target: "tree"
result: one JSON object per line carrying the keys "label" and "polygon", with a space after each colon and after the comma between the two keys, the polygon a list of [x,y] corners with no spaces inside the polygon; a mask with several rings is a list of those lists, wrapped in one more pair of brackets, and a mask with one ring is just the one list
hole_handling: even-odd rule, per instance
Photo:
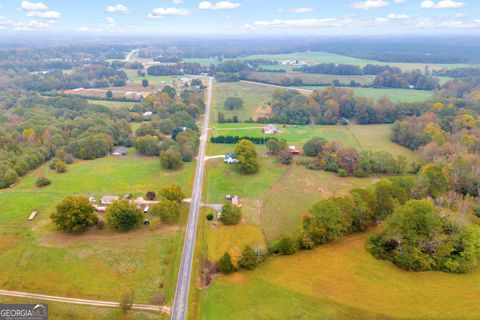
{"label": "tree", "polygon": [[56,205],[56,212],[52,213],[50,217],[57,226],[58,229],[64,231],[77,233],[86,231],[89,228],[97,223],[98,219],[93,207],[90,203],[87,198],[81,196],[77,197],[69,196]]}
{"label": "tree", "polygon": [[231,255],[227,252],[225,252],[221,259],[218,261],[220,271],[224,274],[229,274],[235,271],[235,268],[232,261]]}
{"label": "tree", "polygon": [[171,134],[175,126],[175,123],[170,119],[164,119],[160,121],[158,125],[159,125],[159,129],[162,133],[167,134]]}
{"label": "tree", "polygon": [[240,171],[246,174],[251,174],[256,173],[259,169],[259,164],[257,158],[257,153],[254,145],[251,141],[247,140],[240,140],[236,145],[234,149],[234,153],[238,159],[238,163],[237,167],[238,167]]}
{"label": "tree", "polygon": [[160,161],[162,165],[165,169],[171,170],[175,170],[181,168],[183,164],[182,162],[182,158],[180,152],[170,149],[169,150],[163,151],[160,154]]}
{"label": "tree", "polygon": [[165,93],[170,97],[168,98],[172,99],[176,97],[176,90],[170,86],[168,85],[164,87],[161,91],[161,93]]}
{"label": "tree", "polygon": [[125,200],[126,201],[121,201],[112,203],[106,210],[105,215],[110,226],[114,229],[118,231],[128,231],[139,225],[143,220],[143,213],[132,204]]}
{"label": "tree", "polygon": [[142,86],[145,88],[149,86],[149,82],[148,79],[143,79],[142,82]]}
{"label": "tree", "polygon": [[226,225],[238,224],[240,222],[242,214],[241,209],[237,206],[229,202],[228,202],[223,205],[219,220]]}
{"label": "tree", "polygon": [[152,191],[148,191],[146,194],[146,199],[151,201],[155,199],[156,197],[156,193]]}
{"label": "tree", "polygon": [[281,239],[278,244],[278,247],[280,254],[285,255],[289,255],[294,254],[297,250],[297,245],[295,241],[290,237],[286,236]]}
{"label": "tree", "polygon": [[55,168],[58,174],[59,173],[65,173],[67,170],[67,165],[64,161],[60,160],[56,160],[55,163]]}
{"label": "tree", "polygon": [[140,154],[149,156],[158,155],[159,155],[159,151],[158,138],[153,136],[147,135],[142,137],[138,137],[135,141],[134,145],[136,149]]}
{"label": "tree", "polygon": [[109,89],[106,93],[106,97],[109,99],[113,98],[113,92],[110,90]]}
{"label": "tree", "polygon": [[427,184],[427,191],[429,195],[433,197],[437,197],[448,190],[449,186],[449,182],[443,173],[442,169],[439,165],[430,163],[422,167],[420,171],[420,175],[424,177]]}
{"label": "tree", "polygon": [[178,202],[165,199],[161,199],[160,203],[154,205],[151,209],[150,213],[154,216],[159,216],[162,222],[169,224],[172,224],[177,222],[180,215],[180,205]]}
{"label": "tree", "polygon": [[285,150],[281,150],[279,153],[279,158],[281,163],[286,165],[290,165],[291,164],[293,160],[293,156],[289,151]]}
{"label": "tree", "polygon": [[15,183],[18,179],[18,175],[16,171],[10,168],[4,167],[3,169],[0,165],[0,188],[6,188],[10,186]]}
{"label": "tree", "polygon": [[287,147],[287,143],[284,140],[270,139],[266,142],[266,146],[270,153],[275,155],[279,154],[280,151],[285,149]]}
{"label": "tree", "polygon": [[182,189],[179,185],[169,185],[171,186],[166,186],[161,189],[159,193],[159,197],[172,201],[176,201],[174,202],[180,203],[184,200],[185,196]]}
{"label": "tree", "polygon": [[257,264],[257,259],[256,254],[252,247],[250,245],[246,245],[242,252],[240,259],[240,266],[244,268],[249,270],[253,270],[256,268]]}
{"label": "tree", "polygon": [[347,232],[347,227],[345,222],[345,218],[340,209],[332,200],[323,200],[313,205],[303,220],[303,229],[316,244],[321,244],[338,239]]}
{"label": "tree", "polygon": [[313,157],[317,156],[318,154],[322,152],[323,148],[327,142],[328,141],[323,138],[319,137],[313,137],[304,144],[303,148],[305,155]]}
{"label": "tree", "polygon": [[227,110],[232,110],[239,109],[243,108],[243,104],[244,104],[242,99],[237,97],[229,97],[225,100],[224,104],[224,108]]}

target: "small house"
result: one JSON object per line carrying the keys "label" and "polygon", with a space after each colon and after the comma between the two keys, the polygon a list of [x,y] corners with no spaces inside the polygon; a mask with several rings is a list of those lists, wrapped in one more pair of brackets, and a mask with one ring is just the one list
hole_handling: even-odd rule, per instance
{"label": "small house", "polygon": [[112,155],[115,156],[126,156],[128,154],[127,149],[122,147],[123,148],[115,148],[117,149],[113,150]]}
{"label": "small house", "polygon": [[263,133],[267,135],[273,135],[278,133],[278,131],[276,125],[272,124],[269,124],[263,128]]}
{"label": "small house", "polygon": [[150,117],[154,114],[153,113],[152,111],[147,111],[143,113],[143,116],[146,117]]}
{"label": "small house", "polygon": [[288,146],[288,152],[289,152],[293,155],[298,155],[300,154],[300,150],[295,146]]}
{"label": "small house", "polygon": [[101,204],[104,205],[109,205],[116,201],[119,201],[119,197],[117,196],[106,195],[101,198]]}
{"label": "small house", "polygon": [[234,154],[229,152],[230,153],[226,153],[224,157],[224,163],[230,164],[234,164],[238,163],[238,160]]}
{"label": "small house", "polygon": [[235,195],[227,195],[226,197],[226,201],[229,202],[230,202],[234,205],[240,207],[239,197]]}
{"label": "small house", "polygon": [[92,196],[91,195],[88,199],[90,203],[95,203],[96,201],[96,199]]}

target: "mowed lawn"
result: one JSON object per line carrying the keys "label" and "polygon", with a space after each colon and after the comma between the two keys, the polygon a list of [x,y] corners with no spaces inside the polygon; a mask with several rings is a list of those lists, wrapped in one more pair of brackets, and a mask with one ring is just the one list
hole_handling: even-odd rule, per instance
{"label": "mowed lawn", "polygon": [[366,150],[374,152],[381,151],[386,151],[395,156],[403,155],[410,161],[418,160],[416,154],[412,151],[395,143],[390,140],[391,132],[391,125],[386,124],[376,125],[351,125],[345,126],[335,125],[331,126],[317,125],[296,126],[292,125],[287,126],[277,125],[277,128],[282,132],[273,136],[267,136],[263,134],[262,125],[253,123],[232,123],[230,124],[217,124],[215,128],[211,130],[211,136],[217,136],[221,135],[230,136],[274,137],[276,138],[286,140],[289,145],[295,145],[301,148],[306,141],[315,136],[321,137],[331,141],[335,140],[340,141],[347,147],[353,147],[359,150]]}
{"label": "mowed lawn", "polygon": [[[182,233],[178,226],[142,226],[128,233],[113,232],[106,226],[102,231],[95,228],[81,235],[70,235],[57,231],[48,216],[54,211],[56,204],[68,195],[94,196],[98,198],[106,194],[122,196],[129,193],[139,197],[150,190],[157,192],[163,185],[180,184],[188,195],[191,191],[194,163],[186,164],[182,170],[169,172],[162,169],[157,158],[136,156],[132,150],[131,155],[121,158],[110,157],[89,161],[78,161],[68,167],[67,173],[57,174],[45,165],[28,175],[15,187],[0,191],[1,212],[0,219],[0,288],[38,293],[94,299],[118,300],[123,293],[134,290],[137,302],[148,303],[158,293],[162,293],[170,303],[174,290],[181,247]],[[33,185],[37,175],[46,175],[53,184],[41,190]],[[33,210],[39,210],[36,220],[28,221],[28,217]],[[183,206],[182,225],[189,207]],[[98,214],[102,220],[104,214]]]}
{"label": "mowed lawn", "polygon": [[[271,101],[274,91],[278,88],[242,82],[228,83],[223,83],[215,82],[213,89],[213,102],[214,112],[212,112],[212,123],[216,123],[218,118],[218,112],[223,112],[226,118],[230,118],[237,115],[242,122],[251,118],[255,119],[258,117],[263,116],[269,112],[268,103]],[[226,110],[224,107],[224,102],[229,97],[238,97],[242,99],[244,103],[244,107],[242,109],[232,110]]]}
{"label": "mowed lawn", "polygon": [[294,255],[271,258],[254,271],[244,271],[231,275],[217,277],[211,286],[203,291],[201,297],[201,314],[203,319],[359,319],[480,319],[480,309],[475,301],[480,300],[480,267],[465,275],[458,275],[439,272],[423,272],[419,273],[403,271],[389,262],[374,259],[365,249],[365,243],[368,237],[376,231],[371,229],[369,232],[353,235],[332,244],[324,245],[313,250],[300,252]]}

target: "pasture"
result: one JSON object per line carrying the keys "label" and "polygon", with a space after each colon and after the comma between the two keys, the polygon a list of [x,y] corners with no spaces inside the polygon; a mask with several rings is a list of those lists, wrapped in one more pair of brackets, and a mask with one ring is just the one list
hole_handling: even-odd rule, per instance
{"label": "pasture", "polygon": [[[163,185],[180,184],[188,195],[191,191],[194,163],[186,164],[182,170],[169,172],[162,169],[157,157],[140,157],[130,150],[130,155],[122,158],[108,157],[91,161],[78,161],[69,166],[67,173],[59,174],[49,169],[47,164],[30,173],[13,188],[0,191],[2,210],[0,214],[0,286],[4,289],[91,299],[118,300],[123,293],[135,290],[136,302],[149,303],[156,294],[161,293],[170,302],[173,295],[182,245],[183,234],[178,225],[160,225],[153,218],[151,226],[142,226],[128,233],[118,233],[109,229],[107,224],[104,229],[93,228],[84,234],[70,235],[58,231],[48,218],[57,203],[68,195],[94,196],[98,198],[105,194],[122,195],[130,193],[135,197],[143,195],[150,190],[158,192]],[[34,186],[35,177],[43,174],[53,182],[50,186],[40,189]],[[40,213],[32,222],[27,219],[34,209]],[[188,211],[186,204],[182,209],[182,225]],[[98,215],[103,220],[103,214]]]}
{"label": "pasture", "polygon": [[[391,141],[390,142],[391,125],[385,124],[379,125],[351,125],[345,126],[335,125],[331,126],[327,125],[312,125],[298,126],[292,125],[286,126],[278,125],[277,128],[282,132],[271,137],[286,140],[289,145],[295,145],[300,148],[306,141],[315,136],[319,136],[328,140],[336,140],[340,141],[346,146],[355,148],[359,150],[380,151],[387,151],[396,156],[403,155],[410,161],[416,161],[417,157],[414,152]],[[259,124],[241,123],[231,123],[227,124],[218,124],[215,129],[211,129],[212,136],[226,135],[233,136],[241,136],[264,137],[262,129]]]}
{"label": "pasture", "polygon": [[424,70],[427,65],[432,70],[444,68],[450,69],[468,66],[463,64],[436,64],[414,63],[386,62],[356,58],[327,52],[317,52],[307,51],[305,52],[283,54],[271,54],[253,55],[242,58],[246,60],[257,59],[263,59],[275,61],[294,60],[300,60],[305,62],[308,64],[333,63],[338,64],[350,64],[362,67],[368,64],[388,65],[400,68],[405,71],[416,69]]}
{"label": "pasture", "polygon": [[231,275],[218,277],[210,287],[201,293],[201,314],[204,319],[243,319],[247,318],[264,319],[444,319],[479,319],[480,310],[476,304],[471,302],[480,299],[480,291],[477,284],[480,280],[480,267],[467,274],[459,275],[437,272],[405,272],[389,262],[374,259],[365,249],[365,240],[377,230],[371,230],[364,233],[352,235],[331,244],[321,246],[313,250],[300,252],[292,256],[284,256],[271,258],[252,272],[244,271]]}
{"label": "pasture", "polygon": [[[214,109],[212,113],[212,122],[217,122],[218,112],[223,112],[226,118],[230,118],[237,115],[241,121],[251,118],[255,119],[260,116],[263,116],[269,113],[268,103],[271,99],[276,88],[272,87],[253,84],[244,82],[226,83],[220,83],[216,82],[214,86],[213,90],[213,105]],[[224,102],[229,97],[238,97],[242,99],[244,103],[244,107],[242,109],[232,110],[226,110],[224,107]]]}
{"label": "pasture", "polygon": [[106,100],[95,100],[87,99],[87,101],[91,104],[96,104],[104,106],[111,108],[123,108],[123,107],[127,108],[131,108],[137,103],[133,102],[118,101]]}
{"label": "pasture", "polygon": [[368,85],[372,84],[375,77],[370,75],[350,76],[334,75],[316,74],[296,72],[283,73],[273,72],[251,72],[248,78],[249,80],[262,82],[265,81],[272,81],[276,83],[280,82],[283,79],[287,78],[291,80],[298,78],[303,81],[304,85],[321,83],[322,84],[329,84],[336,80],[340,81],[342,83],[349,83],[353,81],[360,83],[363,85]]}

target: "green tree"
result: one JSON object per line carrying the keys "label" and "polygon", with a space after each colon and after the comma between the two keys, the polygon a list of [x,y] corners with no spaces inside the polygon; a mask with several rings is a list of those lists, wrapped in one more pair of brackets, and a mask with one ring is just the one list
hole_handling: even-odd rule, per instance
{"label": "green tree", "polygon": [[317,156],[323,149],[327,141],[326,139],[319,137],[313,137],[305,143],[303,147],[303,148],[305,155],[313,157]]}
{"label": "green tree", "polygon": [[55,168],[58,174],[59,173],[65,173],[67,170],[67,165],[64,161],[60,160],[56,160],[55,163]]}
{"label": "green tree", "polygon": [[3,166],[0,165],[0,188],[6,188],[10,186],[15,183],[18,179],[18,175],[16,171],[6,166],[1,167]]}
{"label": "green tree", "polygon": [[132,204],[125,200],[126,201],[121,201],[112,203],[107,209],[105,215],[110,226],[114,229],[118,231],[127,231],[133,229],[141,223],[143,219],[143,213]]}
{"label": "green tree", "polygon": [[162,166],[166,169],[171,170],[175,170],[180,168],[183,166],[182,159],[180,152],[170,149],[169,150],[163,151],[160,154],[160,161]]}
{"label": "green tree", "polygon": [[151,209],[150,213],[154,216],[159,216],[162,222],[169,224],[175,223],[178,221],[180,214],[180,205],[178,202],[165,199],[161,199],[160,203],[154,205]]}
{"label": "green tree", "polygon": [[266,146],[270,153],[274,154],[275,155],[279,154],[279,152],[283,150],[287,147],[287,143],[284,140],[270,139],[266,142]]}
{"label": "green tree", "polygon": [[303,224],[303,229],[315,243],[320,244],[335,240],[344,235],[347,231],[347,225],[345,222],[345,217],[338,206],[331,200],[323,200],[313,205],[304,219]]}
{"label": "green tree", "polygon": [[228,252],[225,252],[221,259],[218,261],[220,271],[224,274],[229,274],[235,271],[231,256]]}
{"label": "green tree", "polygon": [[56,205],[56,212],[52,213],[50,217],[60,231],[73,232],[77,233],[86,231],[89,228],[97,223],[98,219],[93,207],[90,203],[87,198],[81,196],[77,197],[69,196]]}
{"label": "green tree", "polygon": [[436,164],[427,164],[421,168],[420,173],[423,177],[425,177],[424,181],[426,182],[428,195],[433,197],[437,197],[448,190],[449,186],[449,183],[443,172],[441,167]]}
{"label": "green tree", "polygon": [[237,97],[229,97],[225,100],[224,104],[224,108],[227,110],[232,110],[239,109],[243,108],[243,104],[244,104],[242,99]]}
{"label": "green tree", "polygon": [[140,154],[145,155],[151,156],[155,155],[159,155],[159,151],[158,138],[153,136],[147,135],[146,136],[138,137],[135,141],[134,145],[136,149]]}
{"label": "green tree", "polygon": [[252,247],[250,245],[246,245],[241,254],[240,261],[240,266],[246,269],[251,270],[255,269],[257,265],[257,259],[256,254]]}
{"label": "green tree", "polygon": [[286,236],[281,239],[278,244],[278,249],[281,255],[289,255],[294,254],[297,250],[297,245],[295,241],[290,237]]}
{"label": "green tree", "polygon": [[241,209],[237,206],[229,202],[228,202],[223,205],[219,220],[226,225],[238,224],[240,222],[242,214]]}
{"label": "green tree", "polygon": [[35,182],[35,185],[40,188],[47,186],[51,184],[51,182],[48,178],[41,176],[39,178],[38,176]]}
{"label": "green tree", "polygon": [[167,93],[171,100],[172,99],[176,97],[176,90],[172,87],[168,85],[164,87],[161,91],[163,93]]}
{"label": "green tree", "polygon": [[289,165],[293,162],[293,156],[289,151],[285,150],[281,150],[279,153],[279,159],[282,164]]}
{"label": "green tree", "polygon": [[145,88],[149,86],[149,82],[148,79],[143,79],[142,82],[142,86]]}
{"label": "green tree", "polygon": [[247,140],[240,140],[236,145],[234,149],[234,153],[238,160],[238,167],[240,171],[246,174],[251,174],[256,173],[259,169],[259,164],[257,158],[257,153],[254,145],[251,141]]}
{"label": "green tree", "polygon": [[158,195],[162,198],[179,203],[180,203],[185,199],[185,195],[180,185],[170,185],[162,188],[161,189]]}
{"label": "green tree", "polygon": [[109,99],[113,98],[113,92],[110,90],[109,89],[106,93],[106,97]]}

